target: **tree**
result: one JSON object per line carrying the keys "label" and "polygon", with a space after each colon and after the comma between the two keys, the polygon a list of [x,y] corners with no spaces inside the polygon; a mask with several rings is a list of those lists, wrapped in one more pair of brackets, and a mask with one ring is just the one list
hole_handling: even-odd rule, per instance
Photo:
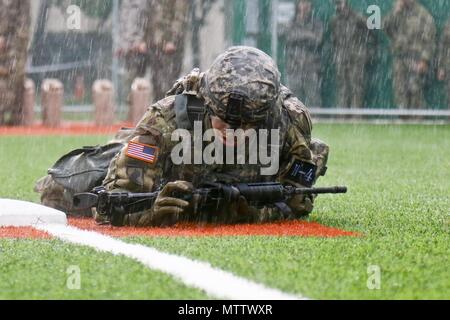
{"label": "tree", "polygon": [[17,125],[21,123],[23,112],[23,102],[24,90],[25,72],[30,34],[30,0],[11,1],[5,0],[0,0],[0,125],[6,124]]}

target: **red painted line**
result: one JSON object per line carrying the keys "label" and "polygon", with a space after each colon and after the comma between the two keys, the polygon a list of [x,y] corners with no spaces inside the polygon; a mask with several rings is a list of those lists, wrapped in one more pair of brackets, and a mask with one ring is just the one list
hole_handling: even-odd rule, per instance
{"label": "red painted line", "polygon": [[[261,224],[218,225],[186,223],[180,224],[170,228],[156,228],[152,227],[144,228],[103,226],[97,225],[93,219],[85,218],[69,218],[70,225],[85,230],[92,231],[115,237],[134,237],[138,236],[147,237],[196,237],[215,236],[219,237],[226,236],[275,236],[284,237],[286,236],[332,238],[349,236],[354,237],[362,236],[360,234],[325,226],[315,222],[297,221],[285,221],[273,223]],[[25,238],[32,239],[47,239],[52,237],[47,234],[30,227],[8,227],[6,228],[0,228],[0,239],[4,238],[21,239]]]}
{"label": "red painted line", "polygon": [[347,236],[360,236],[360,234],[325,226],[314,222],[298,221],[285,221],[273,223],[261,224],[225,225],[202,225],[190,223],[179,224],[170,228],[141,228],[125,227],[99,226],[91,219],[76,219],[69,219],[71,225],[86,230],[97,232],[115,237],[131,237],[135,236],[154,237],[192,237],[215,236],[282,236],[313,237],[318,237],[329,238]]}
{"label": "red painted line", "polygon": [[118,132],[121,128],[126,127],[132,127],[132,125],[128,123],[116,124],[110,126],[106,126],[100,127],[93,124],[88,123],[72,122],[63,123],[60,128],[52,128],[46,127],[42,125],[35,125],[28,127],[8,127],[0,126],[0,136],[46,136],[69,135],[101,135],[114,134]]}
{"label": "red painted line", "polygon": [[0,228],[0,239],[4,238],[11,239],[49,239],[52,237],[45,232],[39,231],[31,227],[2,227],[4,228]]}

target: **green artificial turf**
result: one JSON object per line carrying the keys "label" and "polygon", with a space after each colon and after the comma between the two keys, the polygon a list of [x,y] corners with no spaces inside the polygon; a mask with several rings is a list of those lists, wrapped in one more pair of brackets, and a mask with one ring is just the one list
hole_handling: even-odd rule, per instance
{"label": "green artificial turf", "polygon": [[[309,219],[326,225],[362,233],[362,237],[329,239],[311,238],[244,237],[204,238],[131,238],[126,241],[143,243],[168,251],[207,261],[226,270],[288,292],[301,293],[315,299],[450,299],[450,126],[423,126],[327,125],[316,125],[313,135],[330,143],[331,149],[328,174],[318,182],[320,186],[342,184],[349,185],[348,195],[322,196],[317,199],[315,212]],[[0,175],[5,180],[0,189],[0,196],[37,201],[32,191],[33,183],[61,154],[81,145],[103,143],[108,137],[88,137],[24,138],[0,137],[0,160],[3,165],[0,169]],[[374,265],[381,269],[381,290],[368,290],[369,267]],[[19,263],[13,263],[7,277],[16,281],[18,290],[23,290],[21,278],[25,268]],[[33,254],[33,246],[40,248],[44,243],[18,242],[17,250],[28,250]],[[196,290],[181,293],[186,298],[197,298]],[[41,282],[40,276],[28,277],[28,285]],[[16,246],[10,240],[0,240],[0,247],[7,243],[10,248]],[[86,259],[97,260],[99,254],[92,253]],[[87,298],[97,294],[84,292]],[[120,265],[125,259],[114,258]],[[55,291],[56,296],[67,297]],[[125,283],[121,290],[128,291]]]}
{"label": "green artificial turf", "polygon": [[[131,259],[116,257],[110,254],[99,253],[89,248],[66,244],[56,240],[35,241],[27,240],[0,240],[0,299],[143,299],[184,299],[188,297],[195,299],[205,299],[206,297],[202,292],[185,286],[164,273],[152,271]],[[73,277],[79,269],[79,282]]]}
{"label": "green artificial turf", "polygon": [[63,155],[74,149],[86,146],[91,146],[104,144],[108,141],[110,137],[104,136],[52,136],[48,137],[16,136],[10,137],[0,136],[0,176],[4,181],[0,186],[0,198],[7,198],[18,199],[37,202],[40,198],[33,190],[36,180],[47,174],[47,170]]}

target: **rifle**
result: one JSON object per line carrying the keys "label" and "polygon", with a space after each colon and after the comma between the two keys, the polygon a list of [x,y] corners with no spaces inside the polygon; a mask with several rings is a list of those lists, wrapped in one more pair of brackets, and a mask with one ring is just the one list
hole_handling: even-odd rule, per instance
{"label": "rifle", "polygon": [[[227,204],[237,202],[241,196],[245,198],[250,206],[260,207],[267,206],[278,207],[286,217],[291,213],[291,209],[287,206],[286,201],[297,195],[342,194],[347,192],[347,187],[303,188],[298,188],[291,186],[285,186],[279,183],[264,182],[262,183],[245,183],[233,184],[213,183],[207,184],[189,194],[173,194],[174,197],[190,202],[195,198],[196,200],[193,209],[194,213],[203,212],[213,212]],[[121,225],[124,216],[152,208],[152,207],[160,191],[145,193],[117,192],[109,192],[103,187],[99,187],[88,193],[83,193],[75,195],[73,202],[75,210],[84,210],[92,208],[96,208],[98,214],[105,216],[113,226],[117,226]]]}

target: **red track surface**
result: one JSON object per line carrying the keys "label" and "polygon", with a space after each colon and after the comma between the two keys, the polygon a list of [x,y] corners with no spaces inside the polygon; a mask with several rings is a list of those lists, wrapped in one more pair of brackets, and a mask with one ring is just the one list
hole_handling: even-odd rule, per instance
{"label": "red track surface", "polygon": [[117,124],[105,127],[98,127],[93,124],[85,123],[79,123],[64,123],[61,127],[57,128],[53,128],[45,127],[41,125],[36,125],[29,127],[0,127],[0,135],[7,136],[22,136],[20,135],[29,136],[27,135],[36,136],[44,136],[67,135],[79,135],[102,134],[115,134],[120,128],[124,127],[128,127],[132,126],[129,123]]}
{"label": "red track surface", "polygon": [[0,228],[0,239],[2,238],[21,239],[50,239],[50,235],[44,232],[36,230],[36,229],[29,227],[8,227],[6,228]]}
{"label": "red track surface", "polygon": [[120,228],[108,226],[99,226],[91,219],[70,219],[70,224],[81,229],[90,230],[116,237],[144,236],[151,237],[161,236],[174,237],[182,236],[187,237],[218,236],[291,236],[314,237],[329,237],[352,236],[359,236],[355,233],[350,232],[328,227],[315,223],[300,221],[288,221],[268,224],[236,225],[209,225],[187,224],[180,224],[174,227],[168,228],[140,228],[124,227]]}
{"label": "red track surface", "polygon": [[[135,236],[152,237],[193,237],[216,236],[286,236],[309,237],[318,237],[329,238],[347,236],[359,236],[359,234],[325,226],[314,222],[296,221],[286,221],[266,224],[224,225],[209,225],[187,224],[180,224],[170,228],[143,228],[100,226],[95,223],[93,219],[79,219],[72,218],[68,220],[72,226],[85,230],[93,231],[108,235],[115,237],[131,237]],[[50,238],[47,234],[37,231],[32,228],[0,228],[0,238]]]}

